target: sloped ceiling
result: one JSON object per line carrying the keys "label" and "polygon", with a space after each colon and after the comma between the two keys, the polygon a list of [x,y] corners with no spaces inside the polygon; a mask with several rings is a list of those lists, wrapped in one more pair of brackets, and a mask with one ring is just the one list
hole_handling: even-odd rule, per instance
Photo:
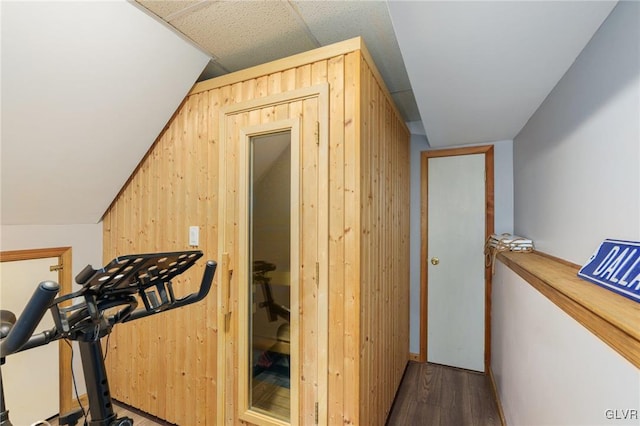
{"label": "sloped ceiling", "polygon": [[2,43],[2,136],[0,172],[1,180],[1,224],[72,224],[97,223],[109,205],[179,105],[209,61],[209,56],[183,40],[163,25],[125,1],[91,2],[5,2],[1,3]]}
{"label": "sloped ceiling", "polygon": [[457,145],[513,139],[519,132],[568,69],[615,6],[616,1],[447,1],[420,1],[416,2],[388,1],[389,10],[429,143],[433,147]]}
{"label": "sloped ceiling", "polygon": [[425,130],[432,147],[512,139],[559,80],[615,5],[612,1],[469,2],[341,1],[153,1],[127,2],[122,0],[102,2],[0,2],[2,33],[2,140],[0,164],[1,224],[96,224],[196,80],[209,78],[356,36],[363,37],[398,107],[414,133]]}
{"label": "sloped ceiling", "polygon": [[300,1],[293,0],[256,2],[136,0],[140,5],[212,55],[213,59],[201,78],[207,78],[246,68],[356,36],[362,36],[394,99],[412,132],[426,134],[431,146],[448,146],[513,139],[570,66],[615,5],[616,1]]}

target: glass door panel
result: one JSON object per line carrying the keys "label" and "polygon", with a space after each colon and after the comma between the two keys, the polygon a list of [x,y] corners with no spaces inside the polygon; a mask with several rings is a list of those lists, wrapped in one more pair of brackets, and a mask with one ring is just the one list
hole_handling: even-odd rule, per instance
{"label": "glass door panel", "polygon": [[289,422],[291,414],[291,352],[290,325],[291,289],[290,275],[291,267],[291,131],[250,137],[249,198],[249,307],[248,311],[249,337],[248,347],[249,371],[249,409]]}

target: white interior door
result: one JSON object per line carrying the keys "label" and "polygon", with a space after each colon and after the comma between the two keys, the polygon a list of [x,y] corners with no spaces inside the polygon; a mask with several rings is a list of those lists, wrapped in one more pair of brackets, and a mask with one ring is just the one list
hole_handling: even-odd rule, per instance
{"label": "white interior door", "polygon": [[[50,418],[59,413],[59,344],[55,343],[12,355],[6,358],[6,363],[2,367],[2,374],[6,404],[9,410],[11,422],[15,425],[29,425],[39,420]],[[0,263],[0,309],[9,310],[18,316],[40,282],[49,280],[58,282],[58,272],[50,272],[50,266],[58,264],[58,258],[44,258]],[[53,318],[48,312],[35,330],[38,332],[54,327]]]}
{"label": "white interior door", "polygon": [[428,304],[427,317],[427,358],[430,362],[484,372],[485,311],[484,250],[485,234],[485,154],[428,158],[428,244],[427,271]]}

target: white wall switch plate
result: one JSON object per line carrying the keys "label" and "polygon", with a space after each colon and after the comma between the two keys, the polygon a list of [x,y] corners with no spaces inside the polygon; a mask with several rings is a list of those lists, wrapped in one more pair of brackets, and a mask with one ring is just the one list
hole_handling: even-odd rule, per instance
{"label": "white wall switch plate", "polygon": [[189,245],[192,246],[198,246],[199,244],[199,227],[197,226],[190,226],[189,229]]}

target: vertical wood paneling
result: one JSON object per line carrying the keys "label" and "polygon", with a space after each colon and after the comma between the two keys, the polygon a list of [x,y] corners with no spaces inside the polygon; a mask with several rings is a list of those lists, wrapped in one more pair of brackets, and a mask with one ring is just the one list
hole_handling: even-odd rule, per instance
{"label": "vertical wood paneling", "polygon": [[311,85],[323,83],[327,81],[327,69],[328,63],[326,59],[322,61],[314,62],[311,66]]}
{"label": "vertical wood paneling", "polygon": [[268,76],[266,75],[264,76],[258,77],[256,80],[256,98],[264,97],[268,95]]}
{"label": "vertical wood paneling", "polygon": [[409,189],[408,173],[408,134],[401,124],[384,91],[380,86],[368,64],[363,58],[361,65],[362,142],[360,183],[361,187],[361,221],[360,248],[362,259],[360,265],[361,281],[361,293],[360,318],[361,324],[359,381],[361,391],[360,424],[384,424],[388,414],[408,358],[408,318],[406,307],[408,303],[408,221]]}
{"label": "vertical wood paneling", "polygon": [[[151,219],[153,216],[153,201],[152,197],[141,197],[142,207],[140,213],[141,224],[139,237],[142,245],[153,251],[153,244],[151,240],[153,236],[150,225]],[[147,329],[151,333],[149,338],[145,339],[140,339],[145,358],[145,363],[154,362],[158,358],[159,350],[159,343],[156,332],[157,332],[156,322],[149,322]],[[139,193],[141,194],[152,184],[152,180],[150,179],[152,162],[148,161],[143,163],[139,173],[133,177],[139,181]],[[151,409],[157,409],[157,404],[158,388],[156,380],[147,380],[146,387],[147,391],[145,395],[145,399],[144,404]],[[140,374],[146,377],[142,368]]]}
{"label": "vertical wood paneling", "polygon": [[[199,193],[200,199],[203,204],[204,213],[202,225],[202,229],[206,246],[210,248],[216,248],[218,244],[218,208],[219,158],[218,154],[219,146],[219,131],[217,115],[220,101],[220,89],[215,89],[204,93],[203,103],[207,108],[204,113],[207,126],[205,136],[206,145],[205,156],[202,162],[202,172],[206,184],[202,189],[205,193]],[[220,326],[218,322],[218,288],[221,281],[220,272],[215,275],[211,293],[206,299],[205,307],[206,313],[206,329],[204,337],[205,343],[204,352],[200,354],[206,361],[205,424],[217,424],[218,400],[217,389],[218,341],[220,333]],[[217,257],[218,263],[221,264],[221,258]],[[216,401],[215,405],[212,401]]]}
{"label": "vertical wood paneling", "polygon": [[[359,361],[360,335],[360,317],[359,313],[360,301],[360,241],[359,237],[360,227],[360,190],[359,183],[360,165],[359,161],[360,153],[360,56],[356,51],[345,55],[345,80],[344,100],[345,104],[344,145],[344,263],[344,327],[343,331],[344,353],[343,365],[344,387],[344,402],[343,415],[345,424],[359,424],[360,402]],[[330,334],[338,331],[331,329]]]}
{"label": "vertical wood paneling", "polygon": [[[362,265],[368,265],[377,261],[373,257],[374,247],[372,247],[373,217],[373,184],[371,180],[373,176],[372,170],[374,158],[372,149],[373,145],[373,136],[371,118],[372,103],[370,89],[370,75],[362,69],[363,62],[360,57],[361,69],[361,102],[362,108],[361,125],[362,131],[360,163],[361,167],[360,182],[362,198],[360,211],[355,213],[361,215],[361,225],[360,246],[362,263],[358,266],[361,272],[360,286],[361,290],[361,303],[359,307],[361,326],[361,350],[359,354],[360,374],[361,404],[367,407],[371,406],[371,399],[372,391],[370,380],[373,372],[362,369],[371,367],[372,349],[371,310],[370,308],[373,304],[373,286],[371,269],[362,267]],[[369,416],[371,411],[361,409],[359,421],[363,424],[370,424]]]}
{"label": "vertical wood paneling", "polygon": [[318,116],[317,98],[303,101],[302,121],[301,174],[301,224],[303,236],[301,243],[301,302],[301,329],[300,341],[302,357],[301,363],[300,392],[300,425],[314,424],[315,420],[315,404],[318,400],[317,394],[318,380],[316,368],[317,363],[318,315],[316,302],[318,298],[317,292],[318,284],[316,273],[316,263],[318,259],[318,200],[319,196],[318,187],[318,148],[316,144],[314,135],[316,130],[315,124]]}
{"label": "vertical wood paneling", "polygon": [[[155,229],[157,249],[161,252],[167,245],[167,239],[170,238],[169,229],[162,229],[168,225],[167,216],[167,211],[170,207],[168,202],[170,187],[173,157],[169,148],[173,142],[174,125],[165,132],[154,152],[154,159],[157,164],[156,171],[156,177],[159,183],[159,191],[154,190],[153,186],[149,187],[149,191],[154,192],[157,207],[156,214],[157,221]],[[173,383],[172,373],[163,373],[171,371],[170,354],[165,348],[171,347],[167,326],[169,322],[168,314],[148,318],[156,323],[160,348],[163,352],[160,356],[163,369],[158,377],[159,403],[160,412],[166,420],[175,417],[174,411],[169,409],[169,401],[171,397],[170,383]],[[158,372],[152,366],[147,374],[152,376]]]}
{"label": "vertical wood paneling", "polygon": [[[164,202],[166,214],[166,229],[167,243],[177,248],[177,216],[181,214],[182,210],[177,210],[171,206],[175,203],[181,203],[178,190],[180,186],[177,177],[177,172],[181,154],[181,138],[185,109],[181,108],[175,120],[175,124],[170,130],[170,144],[165,145],[168,161],[166,175],[169,179],[168,186],[168,196]],[[176,324],[178,315],[174,310],[165,314],[166,336],[165,345],[168,362],[168,371],[174,372],[167,375],[167,390],[172,397],[167,396],[166,401],[167,419],[174,422],[179,416],[180,405],[184,396],[184,390],[180,385],[182,370],[182,361],[178,358],[182,347],[186,344],[186,338],[182,342],[178,342]]]}
{"label": "vertical wood paneling", "polygon": [[[105,217],[105,261],[121,254],[188,249],[187,230],[189,225],[201,226],[201,246],[207,259],[215,259],[217,237],[208,233],[218,227],[216,209],[206,205],[211,199],[207,177],[216,176],[217,165],[212,174],[208,158],[216,148],[210,145],[209,101],[210,93],[189,98],[156,143]],[[110,373],[112,392],[115,398],[173,422],[205,424],[208,409],[213,415],[215,407],[206,407],[205,398],[215,398],[215,365],[216,355],[215,332],[217,327],[215,315],[208,316],[207,306],[215,313],[215,300],[210,298],[201,305],[171,312],[117,327],[110,339],[107,363]],[[203,263],[174,282],[176,293],[181,295],[195,290],[200,282]],[[210,425],[216,421],[212,415]],[[216,297],[213,290],[209,297]],[[116,241],[114,234],[121,236]]]}
{"label": "vertical wood paneling", "polygon": [[344,405],[344,302],[344,237],[345,233],[344,218],[344,146],[345,140],[344,59],[343,55],[329,60],[328,65],[328,79],[330,86],[329,168],[329,319],[328,388],[328,423],[332,425],[344,423],[343,409]]}
{"label": "vertical wood paneling", "polygon": [[271,95],[281,93],[282,72],[278,72],[276,73],[270,74],[268,77],[268,91],[269,95]]}
{"label": "vertical wood paneling", "polygon": [[[208,147],[207,133],[208,127],[208,113],[207,96],[205,92],[197,97],[197,112],[195,116],[197,128],[197,142],[193,145],[194,153],[192,160],[197,166],[195,178],[195,187],[191,197],[197,200],[195,215],[197,226],[206,222],[207,199],[206,192],[208,176],[207,177],[206,162]],[[194,348],[196,361],[196,375],[197,379],[195,404],[196,408],[195,416],[197,423],[203,425],[207,416],[207,398],[206,400],[208,382],[207,371],[207,351],[208,321],[207,302],[195,304],[195,308],[191,313],[191,320],[193,324],[197,324],[196,337]],[[206,229],[200,229],[204,239],[206,234]],[[197,287],[198,282],[193,282],[192,288]]]}
{"label": "vertical wood paneling", "polygon": [[[230,275],[235,271],[237,278],[239,261],[238,256],[238,243],[237,214],[238,210],[236,193],[238,192],[237,177],[238,153],[236,148],[225,151],[224,161],[231,165],[222,169],[226,174],[225,180],[226,184],[225,206],[223,230],[224,234],[223,241],[228,242],[224,251],[230,254]],[[226,373],[224,399],[225,403],[224,416],[225,425],[234,425],[237,392],[237,385],[236,381],[237,371],[236,357],[226,356],[224,360]],[[237,336],[237,322],[228,321],[225,323],[226,331],[233,338],[225,340],[225,354],[235,354],[233,337]],[[237,136],[239,136],[239,128],[238,117],[233,117],[228,124],[229,128],[228,132],[229,140],[225,143],[227,147],[237,146]],[[237,298],[235,290],[240,283],[231,275],[229,295],[229,312],[237,312]]]}
{"label": "vertical wood paneling", "polygon": [[281,73],[281,88],[283,92],[294,90],[296,88],[295,86],[296,68],[291,68],[286,70]]}
{"label": "vertical wood paneling", "polygon": [[[290,378],[291,382],[290,391],[298,393],[290,399],[291,409],[291,423],[296,424],[305,424],[300,421],[305,414],[300,406],[310,403],[304,400],[302,380],[297,380],[304,372],[305,364],[308,365],[309,359],[305,360],[301,353],[304,349],[306,339],[304,333],[306,314],[304,309],[305,285],[305,272],[302,265],[306,260],[304,251],[305,247],[303,242],[299,248],[291,247],[291,265],[296,267],[297,271],[292,271],[292,283],[297,281],[299,285],[291,290],[291,305],[292,311],[297,308],[298,315],[291,315],[291,343],[295,349],[297,345],[297,357],[291,357],[291,363]],[[294,175],[294,169],[292,169],[291,204],[292,218],[291,223],[293,232],[297,232],[300,239],[305,240],[304,218],[301,205],[304,201],[301,188],[304,183],[301,177]],[[305,158],[302,151],[304,142],[304,129],[300,129],[297,137],[292,137],[292,165],[297,165],[298,170],[305,166]],[[289,102],[289,118],[297,118],[302,117],[304,109],[304,101]],[[297,214],[294,205],[297,201],[298,205]],[[314,228],[311,235],[318,230]]]}
{"label": "vertical wood paneling", "polygon": [[299,67],[296,70],[296,89],[308,87],[311,85],[311,64],[307,64]]}
{"label": "vertical wood paneling", "polygon": [[[301,298],[327,297],[329,313],[305,311],[300,324],[307,356],[312,356],[318,323],[306,319],[328,317],[327,395],[316,395],[320,376],[306,376],[300,394],[300,423],[313,423],[315,401],[325,398],[328,412],[320,415],[330,424],[384,424],[408,357],[408,160],[408,132],[360,51],[286,69],[196,94],[187,98],[105,215],[104,220],[104,261],[121,254],[189,249],[187,238],[188,226],[200,226],[200,248],[205,254],[203,261],[173,284],[178,288],[193,291],[199,284],[205,258],[220,261],[223,251],[229,254],[231,270],[242,264],[237,248],[239,206],[237,200],[237,150],[221,151],[221,145],[236,147],[240,127],[301,116],[305,141],[315,129],[315,123],[304,118],[318,115],[317,99],[237,114],[227,122],[227,141],[220,141],[220,111],[222,107],[327,82],[330,86],[328,130],[328,159],[319,157],[316,146],[303,146],[302,167],[318,169],[321,161],[328,162],[328,182],[303,182],[303,186],[317,189],[300,194],[303,214],[315,209],[315,217],[328,221],[328,296],[318,294],[315,270],[319,236],[311,236],[306,227],[301,260],[303,264]],[[238,335],[235,323],[225,324],[219,310],[222,279],[217,272],[210,296],[203,303],[117,327],[110,339],[108,364],[113,397],[174,423],[185,424],[236,424],[238,359],[220,356],[235,353],[233,337]],[[318,214],[319,192],[323,185],[328,194],[328,212]],[[237,281],[231,276],[230,310],[238,309]],[[223,347],[217,344],[223,332],[232,337]],[[218,382],[218,369],[226,368],[226,382]],[[305,371],[304,363],[318,362],[311,358],[301,360],[301,370]],[[218,214],[224,213],[225,224]]]}

